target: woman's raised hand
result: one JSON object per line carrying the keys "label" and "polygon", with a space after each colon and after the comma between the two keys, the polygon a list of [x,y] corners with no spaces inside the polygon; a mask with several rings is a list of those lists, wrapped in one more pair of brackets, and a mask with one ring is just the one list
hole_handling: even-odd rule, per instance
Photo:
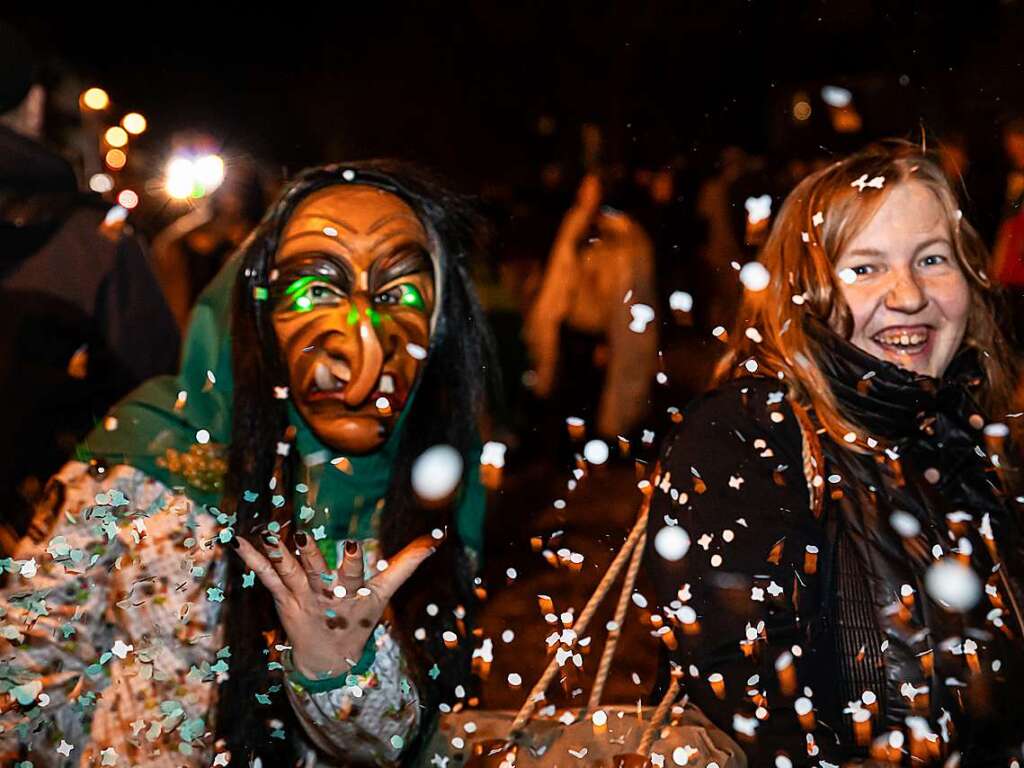
{"label": "woman's raised hand", "polygon": [[413,541],[388,562],[387,567],[368,580],[364,580],[363,551],[357,541],[346,541],[341,566],[331,573],[321,552],[307,534],[299,530],[295,535],[298,558],[277,538],[264,537],[262,547],[258,548],[245,539],[237,538],[237,552],[270,592],[292,649],[292,663],[300,674],[311,679],[341,675],[354,665],[392,596],[434,550],[437,542],[429,536],[423,536]]}

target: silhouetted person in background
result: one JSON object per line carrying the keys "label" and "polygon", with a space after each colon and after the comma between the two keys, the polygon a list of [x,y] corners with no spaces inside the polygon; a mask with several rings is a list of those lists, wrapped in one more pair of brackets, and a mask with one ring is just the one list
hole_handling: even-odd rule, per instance
{"label": "silhouetted person in background", "polygon": [[147,377],[173,369],[176,362],[180,337],[139,242],[127,231],[114,231],[105,225],[106,204],[80,194],[71,165],[42,143],[47,95],[32,48],[14,29],[0,23],[0,351],[0,473],[0,552],[9,552],[15,539],[26,531],[33,504],[44,495],[44,482],[67,460],[74,447],[110,405]]}
{"label": "silhouetted person in background", "polygon": [[1008,122],[1003,130],[1003,148],[1009,166],[1005,182],[1003,204],[1003,217],[996,236],[992,256],[991,275],[1006,289],[1006,296],[1013,311],[1013,323],[1018,347],[1024,337],[1024,212],[1021,205],[1024,200],[1024,119],[1017,118]]}
{"label": "silhouetted person in background", "polygon": [[593,428],[593,433],[608,439],[629,433],[647,413],[649,392],[657,363],[658,336],[654,308],[656,304],[653,251],[650,239],[638,222],[622,211],[602,204],[601,181],[591,174],[581,182],[576,201],[564,217],[554,243],[539,294],[527,317],[525,335],[536,369],[535,394],[552,402],[559,417],[582,416]]}
{"label": "silhouetted person in background", "polygon": [[179,218],[154,237],[152,247],[155,268],[169,305],[181,330],[186,330],[190,311],[200,293],[217,273],[223,264],[260,220],[266,207],[264,191],[258,169],[252,161],[234,158],[228,165],[223,183],[213,194],[207,203]]}

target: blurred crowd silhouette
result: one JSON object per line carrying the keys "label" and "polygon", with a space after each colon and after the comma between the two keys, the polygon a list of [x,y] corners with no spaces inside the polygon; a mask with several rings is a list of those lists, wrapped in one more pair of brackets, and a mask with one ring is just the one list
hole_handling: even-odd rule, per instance
{"label": "blurred crowd silhouette", "polygon": [[[640,143],[617,123],[564,117],[555,110],[538,115],[521,139],[514,171],[479,171],[473,194],[486,224],[480,231],[488,259],[471,267],[497,340],[505,388],[495,404],[494,436],[508,444],[519,466],[571,468],[574,457],[565,419],[582,419],[587,435],[652,447],[644,438],[650,416],[681,405],[703,388],[740,303],[739,269],[755,258],[784,196],[800,179],[844,152],[872,140],[872,115],[898,100],[907,77],[883,88],[876,76],[847,77],[849,88],[818,81],[799,82],[775,100],[780,108],[764,128],[766,139],[749,148],[725,141],[694,144],[656,132]],[[0,358],[4,402],[19,404],[4,421],[4,546],[27,527],[30,505],[45,493],[45,481],[112,402],[150,375],[173,370],[191,304],[258,221],[268,202],[295,168],[276,164],[275,156],[230,137],[188,127],[171,132],[168,147],[111,142],[107,102],[91,103],[84,79],[49,48],[5,24],[0,109],[0,245],[5,336]],[[1000,107],[998,147],[970,119],[969,109],[952,109],[933,125],[905,125],[905,135],[933,150],[961,194],[963,210],[993,248],[992,276],[1005,286],[1015,325],[1024,314],[1024,119],[1010,104]],[[160,167],[165,157],[185,158],[198,175],[176,193],[172,170]],[[211,182],[199,172],[203,158],[216,160],[219,176]]]}

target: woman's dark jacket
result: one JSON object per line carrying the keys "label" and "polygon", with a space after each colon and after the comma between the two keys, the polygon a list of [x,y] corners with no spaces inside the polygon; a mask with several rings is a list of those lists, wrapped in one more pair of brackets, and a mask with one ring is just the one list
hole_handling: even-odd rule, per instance
{"label": "woman's dark jacket", "polygon": [[[748,377],[732,381],[693,403],[663,450],[660,479],[650,509],[646,558],[665,617],[673,627],[680,648],[670,656],[684,670],[684,693],[747,749],[751,766],[774,766],[777,752],[785,752],[796,765],[829,765],[868,753],[854,742],[852,719],[867,689],[878,699],[871,720],[873,738],[899,729],[904,751],[926,752],[929,733],[934,739],[934,755],[962,752],[962,766],[1004,765],[1024,739],[1024,650],[1021,627],[995,562],[1002,556],[1019,605],[1020,568],[1019,503],[1006,496],[985,443],[979,409],[972,396],[981,378],[975,353],[965,350],[954,360],[942,381],[918,376],[867,355],[830,332],[817,329],[818,357],[843,411],[880,443],[867,455],[842,448],[823,433],[825,504],[817,519],[810,506],[799,424],[778,379]],[[963,613],[947,609],[929,595],[925,574],[938,561],[967,563],[977,576],[978,600]],[[675,562],[658,555],[657,534],[667,525],[680,525],[692,540],[687,554]],[[933,572],[947,602],[970,590],[969,575],[954,569],[951,576]],[[794,707],[802,696],[813,704],[813,729],[802,728]],[[725,692],[715,694],[715,673],[721,674]]]}

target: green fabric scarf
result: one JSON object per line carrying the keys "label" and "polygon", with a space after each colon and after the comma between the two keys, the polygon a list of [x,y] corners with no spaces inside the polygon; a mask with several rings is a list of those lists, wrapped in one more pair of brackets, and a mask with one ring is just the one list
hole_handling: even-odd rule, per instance
{"label": "green fabric scarf", "polygon": [[[217,507],[222,495],[210,480],[226,471],[226,448],[231,438],[233,385],[230,322],[232,294],[242,259],[237,255],[231,258],[201,295],[192,314],[178,375],[152,378],[131,393],[84,439],[77,452],[79,460],[100,459],[112,464],[129,464],[170,487],[179,487],[197,503]],[[296,521],[312,532],[331,562],[335,556],[333,543],[346,538],[375,538],[380,527],[376,515],[389,485],[406,414],[415,401],[415,389],[386,444],[370,455],[342,457],[318,440],[290,402],[288,418],[297,431],[294,447],[301,459],[295,492]],[[482,546],[485,493],[479,479],[479,451],[473,453],[455,519],[463,542],[479,556]],[[171,459],[174,455],[194,457],[199,472],[185,472]],[[253,493],[284,493],[263,488],[248,489]],[[283,503],[283,495],[273,501]]]}

